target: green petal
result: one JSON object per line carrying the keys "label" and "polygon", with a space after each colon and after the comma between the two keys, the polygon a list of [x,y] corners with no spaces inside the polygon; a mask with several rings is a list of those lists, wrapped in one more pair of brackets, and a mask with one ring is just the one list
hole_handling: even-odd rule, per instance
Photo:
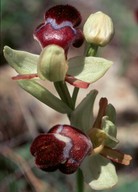
{"label": "green petal", "polygon": [[113,105],[112,104],[108,104],[106,111],[106,116],[108,116],[110,121],[112,121],[115,125],[116,121],[116,111]]}
{"label": "green petal", "polygon": [[5,46],[3,51],[4,53],[5,58],[10,65],[12,67],[18,72],[16,73],[23,74],[33,74],[37,73],[37,64],[39,56],[39,55],[32,54],[28,52],[15,50],[10,48],[11,47]]}
{"label": "green petal", "polygon": [[102,118],[102,128],[104,132],[105,132],[107,137],[106,140],[105,145],[111,147],[111,148],[115,147],[118,143],[119,142],[116,138],[117,132],[117,128],[115,124],[109,120],[109,117],[105,116]]}
{"label": "green petal", "polygon": [[70,114],[72,111],[66,104],[55,96],[45,88],[38,83],[34,80],[21,80],[17,82],[19,83],[19,85],[26,91],[32,95],[40,101],[47,105],[48,106],[61,113],[65,113]]}
{"label": "green petal", "polygon": [[100,155],[94,155],[96,156],[91,156],[86,158],[83,162],[81,166],[82,172],[83,170],[84,181],[89,184],[92,189],[99,190],[107,189],[112,187],[116,184],[118,180],[115,168],[111,161],[105,158]]}
{"label": "green petal", "polygon": [[102,77],[111,66],[112,65],[112,61],[107,60],[102,58],[96,57],[88,57],[79,56],[69,59],[68,63],[69,67],[67,74],[73,76],[77,79],[84,81],[88,83],[92,83],[96,81]]}
{"label": "green petal", "polygon": [[76,108],[71,115],[71,125],[76,127],[82,131],[86,133],[87,133],[87,132],[92,126],[94,117],[93,119],[93,107],[96,96],[98,93],[98,91],[96,90],[92,90],[81,102]]}

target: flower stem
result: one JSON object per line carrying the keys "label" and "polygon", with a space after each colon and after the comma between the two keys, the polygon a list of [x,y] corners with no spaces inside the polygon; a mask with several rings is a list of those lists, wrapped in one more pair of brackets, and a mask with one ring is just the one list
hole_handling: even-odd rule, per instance
{"label": "flower stem", "polygon": [[71,97],[67,86],[65,82],[59,81],[61,82],[55,82],[54,85],[59,95],[63,102],[64,101],[71,109],[75,109],[74,108],[73,102]]}
{"label": "flower stem", "polygon": [[87,46],[85,55],[89,57],[90,56],[96,56],[98,50],[98,46],[94,44],[88,44]]}
{"label": "flower stem", "polygon": [[77,192],[84,192],[84,180],[83,175],[81,169],[78,169],[77,173],[76,177],[77,175]]}
{"label": "flower stem", "polygon": [[75,87],[72,95],[72,99],[74,107],[75,108],[76,101],[79,90],[79,88],[77,87]]}

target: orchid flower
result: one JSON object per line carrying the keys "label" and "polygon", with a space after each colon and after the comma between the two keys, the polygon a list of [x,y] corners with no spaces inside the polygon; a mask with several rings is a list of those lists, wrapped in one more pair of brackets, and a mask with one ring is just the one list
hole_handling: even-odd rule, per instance
{"label": "orchid flower", "polygon": [[80,167],[83,173],[84,178],[85,182],[89,184],[93,189],[98,190],[106,189],[113,187],[117,183],[118,179],[115,169],[115,167],[111,161],[112,161],[126,165],[130,165],[129,164],[132,158],[131,156],[123,153],[115,149],[114,149],[119,142],[116,137],[117,135],[116,117],[116,113],[115,109],[112,104],[108,104],[108,100],[105,98],[101,98],[99,104],[99,109],[97,117],[95,119],[93,114],[94,102],[98,92],[96,90],[92,90],[82,101],[76,108],[72,113],[71,118],[71,125],[77,128],[85,133],[91,140],[93,147],[90,155],[85,158]]}
{"label": "orchid flower", "polygon": [[[114,186],[118,180],[114,165],[112,164],[111,160],[115,162],[120,163],[128,166],[131,160],[131,156],[114,149],[119,142],[116,137],[117,135],[117,128],[115,124],[115,110],[113,106],[109,104],[106,98],[101,98],[99,104],[99,112],[94,122],[93,114],[93,103],[88,108],[88,103],[91,99],[94,103],[94,101],[98,91],[94,90],[87,95],[83,102],[79,104],[72,114],[71,119],[71,124],[74,126],[66,125],[56,125],[49,130],[48,133],[42,134],[36,137],[33,142],[31,146],[31,152],[34,157],[35,155],[35,162],[37,166],[44,171],[48,172],[55,171],[58,169],[63,173],[68,174],[72,174],[80,167],[84,176],[84,180],[94,189],[99,190],[108,188]],[[77,120],[80,119],[80,121]]]}
{"label": "orchid flower", "polygon": [[[82,33],[81,29],[76,28],[81,22],[81,16],[79,12],[73,7],[68,5],[58,5],[46,11],[44,19],[45,21],[36,28],[34,32],[34,37],[40,44],[42,48],[42,52],[38,55],[32,54],[27,52],[14,50],[6,46],[4,52],[5,57],[9,63],[19,74],[15,77],[12,78],[16,80],[26,79],[30,79],[38,77],[41,79],[47,79],[53,82],[66,81],[76,87],[83,88],[87,88],[91,82],[93,83],[102,77],[111,66],[112,62],[103,58],[94,57],[90,56],[89,57],[79,56],[67,59],[67,54],[70,47],[72,45],[75,47],[80,47],[84,40],[83,31]],[[42,77],[41,73],[44,73],[43,77]]]}
{"label": "orchid flower", "polygon": [[75,172],[78,168],[85,157],[91,152],[92,144],[90,140],[84,133],[77,129],[71,126],[67,125],[56,125],[49,130],[48,133],[39,135],[40,136],[36,137],[31,146],[31,151],[32,155],[34,155],[36,159],[36,165],[41,169],[45,171],[54,171],[58,169],[62,172],[66,174],[70,174]]}

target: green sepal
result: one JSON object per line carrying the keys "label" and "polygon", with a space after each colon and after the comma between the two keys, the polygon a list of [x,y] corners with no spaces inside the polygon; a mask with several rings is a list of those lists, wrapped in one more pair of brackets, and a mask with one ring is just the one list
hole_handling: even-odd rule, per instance
{"label": "green sepal", "polygon": [[28,52],[15,50],[10,48],[11,47],[5,46],[3,51],[4,53],[5,58],[9,64],[9,65],[15,69],[17,73],[22,74],[36,74],[37,72],[37,64],[39,56],[40,55],[33,54]]}
{"label": "green sepal", "polygon": [[113,105],[112,104],[108,104],[106,111],[106,116],[108,116],[110,121],[112,121],[115,125],[116,121],[116,111]]}
{"label": "green sepal", "polygon": [[116,138],[117,136],[116,118],[116,111],[113,105],[112,104],[108,104],[106,111],[106,117],[105,115],[102,119],[102,128],[106,134],[106,138],[107,136],[106,140],[105,145],[110,147],[112,148],[116,146],[119,142]]}
{"label": "green sepal", "polygon": [[71,125],[74,126],[84,132],[87,133],[87,132],[92,126],[94,120],[93,113],[93,107],[95,99],[98,93],[98,91],[96,90],[92,90],[81,102],[76,108],[71,115],[70,122],[71,120]]}
{"label": "green sepal", "polygon": [[117,183],[118,179],[114,165],[111,162],[111,161],[105,158],[100,155],[93,155],[86,157],[81,166],[82,172],[83,170],[84,181],[89,184],[89,186],[93,189],[98,190],[102,190],[107,189],[112,187]]}
{"label": "green sepal", "polygon": [[65,113],[70,114],[72,111],[66,104],[55,96],[44,87],[38,83],[34,80],[19,80],[18,83],[23,89],[32,95],[40,101],[42,102],[53,109],[59,112],[64,114]]}
{"label": "green sepal", "polygon": [[115,124],[109,120],[109,117],[105,116],[102,118],[102,129],[106,134],[105,146],[111,147],[112,148],[116,146],[119,142],[116,138],[117,132],[117,128]]}
{"label": "green sepal", "polygon": [[112,61],[107,60],[99,57],[88,57],[79,56],[69,59],[68,64],[69,66],[67,74],[72,76],[76,78],[77,79],[81,80],[88,83],[92,83],[96,81],[102,77],[111,66],[112,65]]}

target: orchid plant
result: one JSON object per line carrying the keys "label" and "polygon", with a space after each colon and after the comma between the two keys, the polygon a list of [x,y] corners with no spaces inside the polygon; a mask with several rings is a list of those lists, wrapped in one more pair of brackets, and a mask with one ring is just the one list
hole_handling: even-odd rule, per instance
{"label": "orchid plant", "polygon": [[[117,137],[116,114],[115,109],[112,104],[109,104],[107,98],[101,98],[99,102],[99,110],[96,118],[93,114],[93,109],[98,90],[91,90],[76,107],[76,102],[80,87],[86,89],[90,84],[100,79],[112,65],[112,61],[102,58],[96,56],[99,46],[102,47],[108,44],[112,39],[114,32],[114,27],[111,18],[102,12],[98,12],[90,15],[83,26],[83,30],[77,28],[81,22],[81,16],[77,9],[69,5],[57,5],[47,10],[44,16],[44,22],[37,27],[34,32],[34,37],[39,43],[42,48],[40,55],[30,53],[13,49],[7,46],[4,47],[4,55],[7,61],[16,71],[18,75],[11,78],[17,81],[22,88],[43,103],[60,113],[67,114],[71,125],[67,125],[63,123],[54,126],[48,132],[37,136],[32,143],[30,150],[35,159],[36,166],[42,170],[48,172],[56,171],[58,169],[65,174],[71,174],[77,171],[78,184],[78,192],[84,191],[83,185],[83,181],[89,184],[92,189],[99,190],[110,188],[117,183],[117,175],[112,161],[128,165],[132,159],[131,156],[114,149],[118,143]],[[73,45],[76,49],[81,46],[85,42],[84,54],[72,58],[68,58],[68,53]],[[45,87],[41,85],[41,81],[46,82],[46,80],[50,81],[54,86],[60,98],[57,97]],[[71,84],[75,89],[70,93],[67,83]]]}

